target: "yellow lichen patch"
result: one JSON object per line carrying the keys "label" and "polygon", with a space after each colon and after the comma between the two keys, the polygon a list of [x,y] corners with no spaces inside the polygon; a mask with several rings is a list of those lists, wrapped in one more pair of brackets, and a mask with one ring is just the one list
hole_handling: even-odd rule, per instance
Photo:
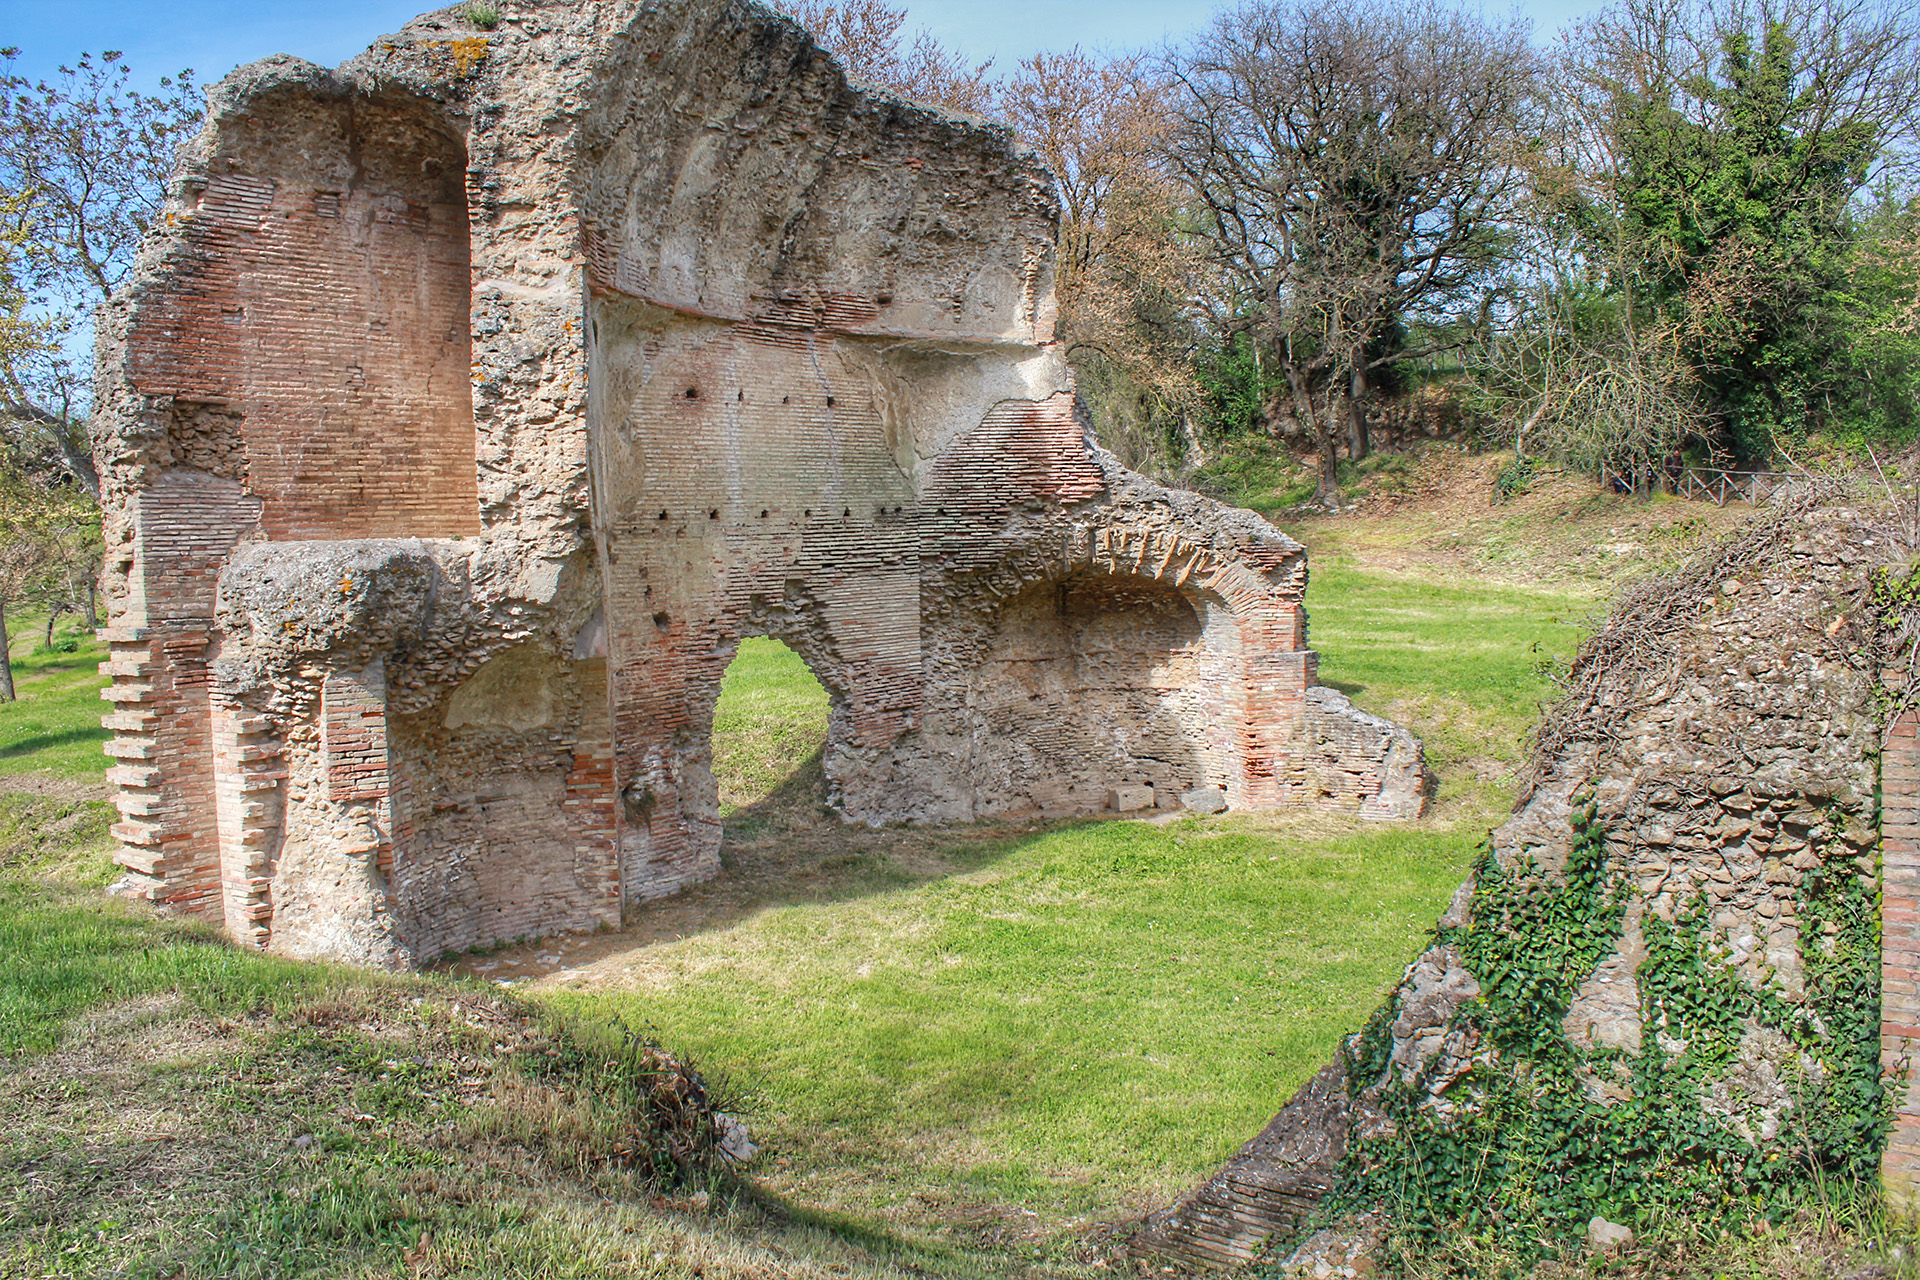
{"label": "yellow lichen patch", "polygon": [[457,76],[464,77],[472,73],[486,57],[489,49],[490,41],[484,36],[473,36],[440,43],[450,54],[454,62]]}

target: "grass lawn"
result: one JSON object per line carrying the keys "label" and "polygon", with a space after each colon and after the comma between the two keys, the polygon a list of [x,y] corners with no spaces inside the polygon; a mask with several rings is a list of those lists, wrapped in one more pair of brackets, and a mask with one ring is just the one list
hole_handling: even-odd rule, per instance
{"label": "grass lawn", "polygon": [[714,768],[723,818],[738,818],[745,808],[771,795],[825,743],[828,711],[828,696],[798,656],[779,642],[765,638],[747,639],[725,673],[713,725]]}
{"label": "grass lawn", "polygon": [[[762,1177],[781,1195],[922,1238],[962,1244],[1012,1235],[1049,1256],[1072,1250],[1077,1227],[1173,1199],[1248,1138],[1366,1017],[1423,943],[1487,830],[1502,814],[1537,705],[1555,692],[1544,667],[1572,656],[1592,597],[1576,592],[1413,579],[1337,563],[1315,569],[1308,603],[1323,674],[1365,707],[1403,718],[1425,737],[1442,787],[1434,817],[1392,827],[1335,816],[1283,814],[882,833],[849,832],[817,814],[826,700],[798,657],[770,639],[746,641],[728,673],[716,715],[715,767],[728,808],[729,880],[693,893],[671,923],[595,944],[538,985],[567,1010],[640,1024],[755,1088],[770,1162]],[[1011,1224],[991,1206],[1017,1206],[1024,1218]]]}
{"label": "grass lawn", "polygon": [[759,1127],[777,1164],[769,1177],[784,1196],[907,1228],[946,1229],[994,1204],[1042,1214],[1040,1245],[1074,1219],[1145,1207],[1180,1190],[1255,1131],[1366,1014],[1420,943],[1478,839],[1470,833],[1384,832],[1293,842],[1238,824],[1184,820],[1163,828],[1135,822],[1068,826],[947,850],[949,873],[896,889],[757,909],[735,924],[617,958],[587,992],[554,991],[553,1000],[586,1016],[610,1011],[750,1083],[760,1098]]}
{"label": "grass lawn", "polygon": [[1526,741],[1543,705],[1559,694],[1549,673],[1556,665],[1563,668],[1578,647],[1598,602],[1591,593],[1480,582],[1438,582],[1430,578],[1364,571],[1342,557],[1314,562],[1308,595],[1309,640],[1319,655],[1320,680],[1347,693],[1358,705],[1409,725],[1424,740],[1429,764],[1439,778],[1440,813],[1496,822],[1511,797],[1510,777],[1527,755]]}
{"label": "grass lawn", "polygon": [[97,784],[107,765],[101,746],[111,735],[101,727],[101,717],[110,709],[99,695],[105,680],[98,673],[98,665],[106,656],[105,648],[69,617],[55,629],[56,646],[73,642],[74,652],[50,651],[43,646],[45,619],[26,616],[8,619],[13,674],[19,701],[0,705],[0,777],[32,773]]}
{"label": "grass lawn", "polygon": [[[1416,951],[1504,799],[1536,702],[1552,694],[1541,665],[1570,655],[1592,591],[1377,569],[1326,529],[1307,529],[1316,564],[1309,604],[1324,677],[1424,735],[1442,784],[1435,814],[1389,827],[1306,813],[884,831],[845,827],[819,807],[825,699],[796,657],[768,640],[748,643],[727,675],[714,747],[729,836],[723,877],[643,911],[627,930],[474,959],[469,969],[531,979],[534,1001],[448,974],[403,979],[283,961],[233,948],[210,930],[103,897],[109,878],[95,645],[71,654],[16,652],[21,701],[0,707],[0,1116],[0,1276],[646,1277],[670,1280],[956,1277],[1085,1280],[1127,1266],[1093,1227],[1175,1197],[1251,1134],[1362,1019]],[[751,1091],[762,1154],[749,1187],[664,1185],[650,1177],[651,1144],[606,1027],[616,1017]],[[1646,1274],[1809,1276],[1857,1246],[1806,1236],[1737,1264],[1683,1244],[1712,1265]],[[1479,1274],[1447,1260],[1408,1274]]]}

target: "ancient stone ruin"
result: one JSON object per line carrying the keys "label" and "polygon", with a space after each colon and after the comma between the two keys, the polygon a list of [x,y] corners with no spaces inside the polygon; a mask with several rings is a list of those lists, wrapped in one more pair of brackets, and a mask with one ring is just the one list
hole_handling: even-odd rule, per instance
{"label": "ancient stone ruin", "polygon": [[1306,633],[1303,549],[1254,516],[1131,475],[1092,443],[1052,328],[1052,179],[1002,128],[952,118],[855,85],[794,24],[744,0],[579,5],[535,0],[481,32],[453,10],[427,16],[335,71],[283,56],[241,68],[219,85],[130,287],[104,318],[98,403],[105,500],[120,858],[135,892],[222,920],[233,937],[289,954],[402,965],[498,940],[594,926],[717,871],[720,834],[708,734],[721,675],[742,636],[777,635],[802,656],[830,694],[829,798],[851,822],[945,822],[1022,811],[1321,804],[1390,819],[1419,813],[1426,779],[1417,742],[1317,685]]}
{"label": "ancient stone ruin", "polygon": [[[1216,1175],[1134,1237],[1135,1251],[1210,1267],[1240,1266],[1307,1224],[1330,1191],[1387,1183],[1448,1133],[1487,1135],[1484,1112],[1509,1084],[1561,1091],[1584,1104],[1539,1180],[1546,1188],[1586,1184],[1611,1205],[1658,1199],[1650,1184],[1760,1189],[1791,1177],[1839,1186],[1877,1168],[1894,1207],[1920,1205],[1920,1086],[1912,1070],[1920,1035],[1920,737],[1912,621],[1888,641],[1884,583],[1919,585],[1911,517],[1811,494],[1761,515],[1737,538],[1628,596],[1574,664],[1569,695],[1547,718],[1522,805],[1491,835],[1489,855],[1441,915],[1433,944],[1414,961],[1371,1023]],[[1511,922],[1550,900],[1592,949],[1553,975]],[[1296,1260],[1303,1273],[1373,1247],[1365,1218],[1308,1239]],[[1509,1154],[1493,1141],[1474,1167],[1499,1170]],[[1621,1156],[1620,1135],[1639,1143],[1637,1155]],[[1590,1224],[1584,1212],[1565,1220],[1574,1233]]]}

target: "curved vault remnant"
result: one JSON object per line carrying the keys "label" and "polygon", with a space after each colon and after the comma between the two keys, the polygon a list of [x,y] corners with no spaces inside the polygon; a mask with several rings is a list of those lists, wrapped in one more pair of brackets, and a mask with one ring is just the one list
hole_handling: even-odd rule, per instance
{"label": "curved vault remnant", "polygon": [[720,833],[707,738],[721,674],[742,635],[776,634],[801,653],[830,693],[830,797],[850,821],[948,821],[1026,809],[1074,811],[1216,787],[1234,807],[1320,803],[1392,818],[1418,812],[1425,778],[1417,742],[1317,686],[1305,630],[1303,550],[1260,519],[1131,475],[1091,442],[1052,331],[1052,178],[999,127],[958,120],[854,85],[795,25],[746,0],[647,0],[595,6],[528,0],[483,34],[450,10],[420,19],[335,71],[281,56],[241,68],[219,85],[132,282],[102,323],[99,460],[106,494],[119,854],[131,890],[221,919],[236,938],[287,953],[403,966],[470,945],[599,924],[716,871]]}

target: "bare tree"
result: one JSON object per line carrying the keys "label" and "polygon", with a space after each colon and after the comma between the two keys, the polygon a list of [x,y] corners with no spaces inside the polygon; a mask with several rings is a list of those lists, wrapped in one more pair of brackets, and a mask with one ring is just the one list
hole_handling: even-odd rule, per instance
{"label": "bare tree", "polygon": [[997,110],[1056,176],[1061,209],[1056,276],[1059,332],[1102,441],[1132,467],[1164,473],[1172,470],[1170,451],[1188,468],[1205,460],[1196,424],[1200,400],[1191,362],[1196,339],[1188,296],[1206,268],[1193,236],[1181,234],[1181,191],[1159,159],[1168,126],[1167,85],[1147,59],[1137,55],[1096,55],[1076,47],[1065,53],[1041,53],[1018,63],[1001,85]]}
{"label": "bare tree", "polygon": [[1538,61],[1522,24],[1492,25],[1427,1],[1341,0],[1322,6],[1291,0],[1255,0],[1218,17],[1211,29],[1165,61],[1177,88],[1168,158],[1206,219],[1213,265],[1232,286],[1223,331],[1261,331],[1278,356],[1297,420],[1313,425],[1320,457],[1319,498],[1337,502],[1337,460],[1343,435],[1356,459],[1367,453],[1366,410],[1374,375],[1383,366],[1459,345],[1457,337],[1407,346],[1396,335],[1412,325],[1435,331],[1471,322],[1487,308],[1502,259],[1502,228],[1524,189],[1522,171],[1537,104]]}
{"label": "bare tree", "polygon": [[925,28],[915,32],[910,42],[902,36],[908,13],[877,0],[774,0],[774,7],[804,26],[826,49],[840,59],[852,79],[878,85],[911,100],[976,115],[987,111],[992,101],[991,59],[973,66],[957,52],[945,48]]}
{"label": "bare tree", "polygon": [[[34,82],[12,73],[0,74],[0,189],[26,198],[11,217],[19,231],[18,281],[31,293],[53,341],[0,353],[0,415],[15,433],[38,434],[50,442],[74,477],[97,497],[99,486],[85,424],[90,403],[91,317],[127,274],[141,238],[158,212],[177,143],[197,128],[203,111],[202,96],[189,71],[162,81],[157,95],[130,88],[130,70],[115,51],[95,59],[85,54],[52,79]],[[18,51],[5,48],[0,57],[10,59]]]}

